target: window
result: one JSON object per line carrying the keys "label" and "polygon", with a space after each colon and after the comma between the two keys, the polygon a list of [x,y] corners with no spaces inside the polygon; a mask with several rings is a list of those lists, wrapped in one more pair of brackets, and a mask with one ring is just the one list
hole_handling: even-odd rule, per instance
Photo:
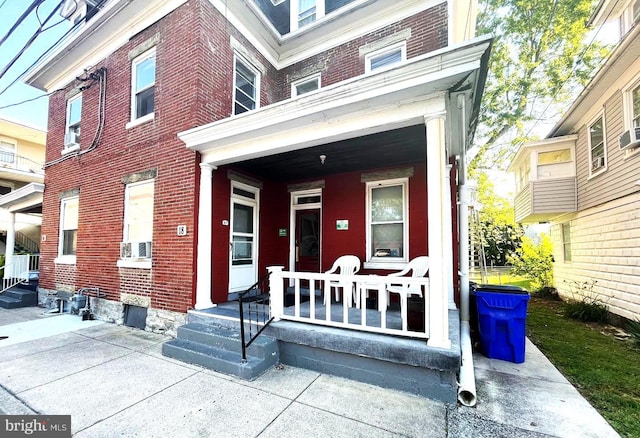
{"label": "window", "polygon": [[58,261],[62,259],[69,262],[75,263],[75,259],[77,247],[78,215],[79,205],[79,197],[70,197],[62,199],[60,211],[60,233],[59,240]]}
{"label": "window", "polygon": [[388,69],[406,60],[406,42],[402,42],[367,54],[365,58],[365,69],[366,73]]}
{"label": "window", "polygon": [[78,149],[80,144],[81,123],[82,101],[82,94],[78,94],[67,101],[66,120],[66,126],[64,142],[64,152]]}
{"label": "window", "polygon": [[138,120],[142,121],[152,119],[154,114],[154,100],[155,86],[156,64],[156,52],[155,48],[144,53],[133,60],[132,65],[132,108],[131,121]]}
{"label": "window", "polygon": [[562,224],[562,233],[563,251],[564,261],[572,261],[571,238],[571,228],[569,223],[564,223],[566,224]]}
{"label": "window", "polygon": [[590,155],[590,171],[591,175],[603,172],[606,168],[605,139],[604,120],[604,116],[600,115],[596,120],[589,125],[589,138],[588,136]]}
{"label": "window", "polygon": [[234,65],[234,105],[233,114],[237,115],[257,108],[259,105],[259,86],[260,78],[258,72],[241,59],[236,54]]}
{"label": "window", "polygon": [[151,242],[153,233],[154,186],[154,180],[147,180],[143,182],[128,184],[125,189],[124,229],[123,238],[123,242]]}
{"label": "window", "polygon": [[319,89],[321,86],[321,78],[320,73],[311,77],[309,77],[296,81],[292,83],[292,97],[298,96]]}
{"label": "window", "polygon": [[379,267],[391,263],[393,269],[393,263],[407,262],[408,256],[408,179],[403,179],[371,182],[367,183],[367,262],[378,263]]}
{"label": "window", "polygon": [[16,149],[16,144],[6,141],[0,141],[0,165],[5,166],[13,167],[15,163]]}
{"label": "window", "polygon": [[561,163],[571,161],[571,149],[562,149],[554,151],[544,152],[538,153],[538,164],[543,165]]}
{"label": "window", "polygon": [[313,23],[325,15],[325,0],[291,0],[291,12],[290,23],[291,31],[298,29]]}
{"label": "window", "polygon": [[628,125],[630,129],[633,128],[640,127],[640,81],[636,84],[626,92],[626,97],[628,101],[627,109],[629,114],[629,121]]}

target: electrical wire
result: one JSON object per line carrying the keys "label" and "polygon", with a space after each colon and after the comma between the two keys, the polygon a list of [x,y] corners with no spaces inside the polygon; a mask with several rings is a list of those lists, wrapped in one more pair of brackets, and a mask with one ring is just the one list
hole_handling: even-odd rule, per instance
{"label": "electrical wire", "polygon": [[[24,13],[18,18],[17,22],[13,25],[5,36],[0,39],[0,45],[2,45],[22,22],[30,14],[33,9],[38,7],[45,0],[34,0]],[[5,0],[0,7],[4,6]]]}
{"label": "electrical wire", "polygon": [[62,4],[65,0],[61,0],[56,8],[49,14],[45,20],[38,29],[27,42],[25,45],[16,55],[5,67],[0,73],[0,80],[4,75],[14,64],[19,58],[33,42],[42,32],[42,26],[47,23],[56,12],[57,10]]}

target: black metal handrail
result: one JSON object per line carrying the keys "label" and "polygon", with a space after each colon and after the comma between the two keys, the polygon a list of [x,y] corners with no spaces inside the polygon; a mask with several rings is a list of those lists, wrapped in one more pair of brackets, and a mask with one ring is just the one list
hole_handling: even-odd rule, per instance
{"label": "black metal handrail", "polygon": [[[243,363],[247,361],[247,349],[253,342],[272,321],[273,317],[270,316],[269,301],[269,273],[263,277],[247,290],[238,294],[241,336],[242,350],[242,359]],[[245,322],[248,326],[249,332],[249,336],[247,341],[245,334]],[[247,303],[247,309],[248,317],[245,318],[244,304]]]}

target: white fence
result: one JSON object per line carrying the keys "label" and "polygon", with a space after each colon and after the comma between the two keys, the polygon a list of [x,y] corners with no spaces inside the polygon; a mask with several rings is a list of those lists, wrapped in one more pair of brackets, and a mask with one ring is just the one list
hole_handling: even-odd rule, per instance
{"label": "white fence", "polygon": [[[428,278],[393,277],[370,275],[359,275],[345,276],[333,274],[283,271],[283,267],[269,267],[270,274],[270,315],[277,319],[406,337],[428,339],[430,344],[440,346],[449,344],[448,331],[441,328],[448,327],[447,297],[434,297],[434,291],[430,291]],[[408,326],[408,318],[409,299],[406,291],[421,289],[424,300],[416,301],[421,308],[416,309],[418,314],[424,317],[424,326],[417,330]],[[387,285],[392,283],[405,292],[396,294],[400,296],[400,318],[396,312],[388,312]],[[331,283],[343,283],[345,288],[340,288],[341,301],[331,304],[334,292]],[[366,302],[372,292],[377,292],[377,306],[373,309],[367,309]],[[286,307],[284,300],[287,289],[293,293],[293,305]],[[307,301],[307,294],[312,298]],[[444,294],[443,290],[436,293]],[[327,303],[326,297],[330,297]],[[352,300],[351,294],[355,295]]]}

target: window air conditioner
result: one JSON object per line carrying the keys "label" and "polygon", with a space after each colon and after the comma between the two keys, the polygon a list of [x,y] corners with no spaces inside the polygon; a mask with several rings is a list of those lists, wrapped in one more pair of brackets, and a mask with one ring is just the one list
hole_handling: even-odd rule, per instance
{"label": "window air conditioner", "polygon": [[595,170],[601,168],[605,166],[605,158],[603,157],[598,157],[592,160],[592,170]]}
{"label": "window air conditioner", "polygon": [[67,148],[78,145],[78,139],[76,134],[74,133],[66,133],[64,137],[64,146]]}
{"label": "window air conditioner", "polygon": [[151,252],[152,242],[147,241],[145,242],[121,242],[120,247],[120,259],[128,259],[151,258]]}
{"label": "window air conditioner", "polygon": [[620,149],[623,150],[640,146],[640,127],[635,127],[632,129],[624,132],[620,137],[619,141]]}

